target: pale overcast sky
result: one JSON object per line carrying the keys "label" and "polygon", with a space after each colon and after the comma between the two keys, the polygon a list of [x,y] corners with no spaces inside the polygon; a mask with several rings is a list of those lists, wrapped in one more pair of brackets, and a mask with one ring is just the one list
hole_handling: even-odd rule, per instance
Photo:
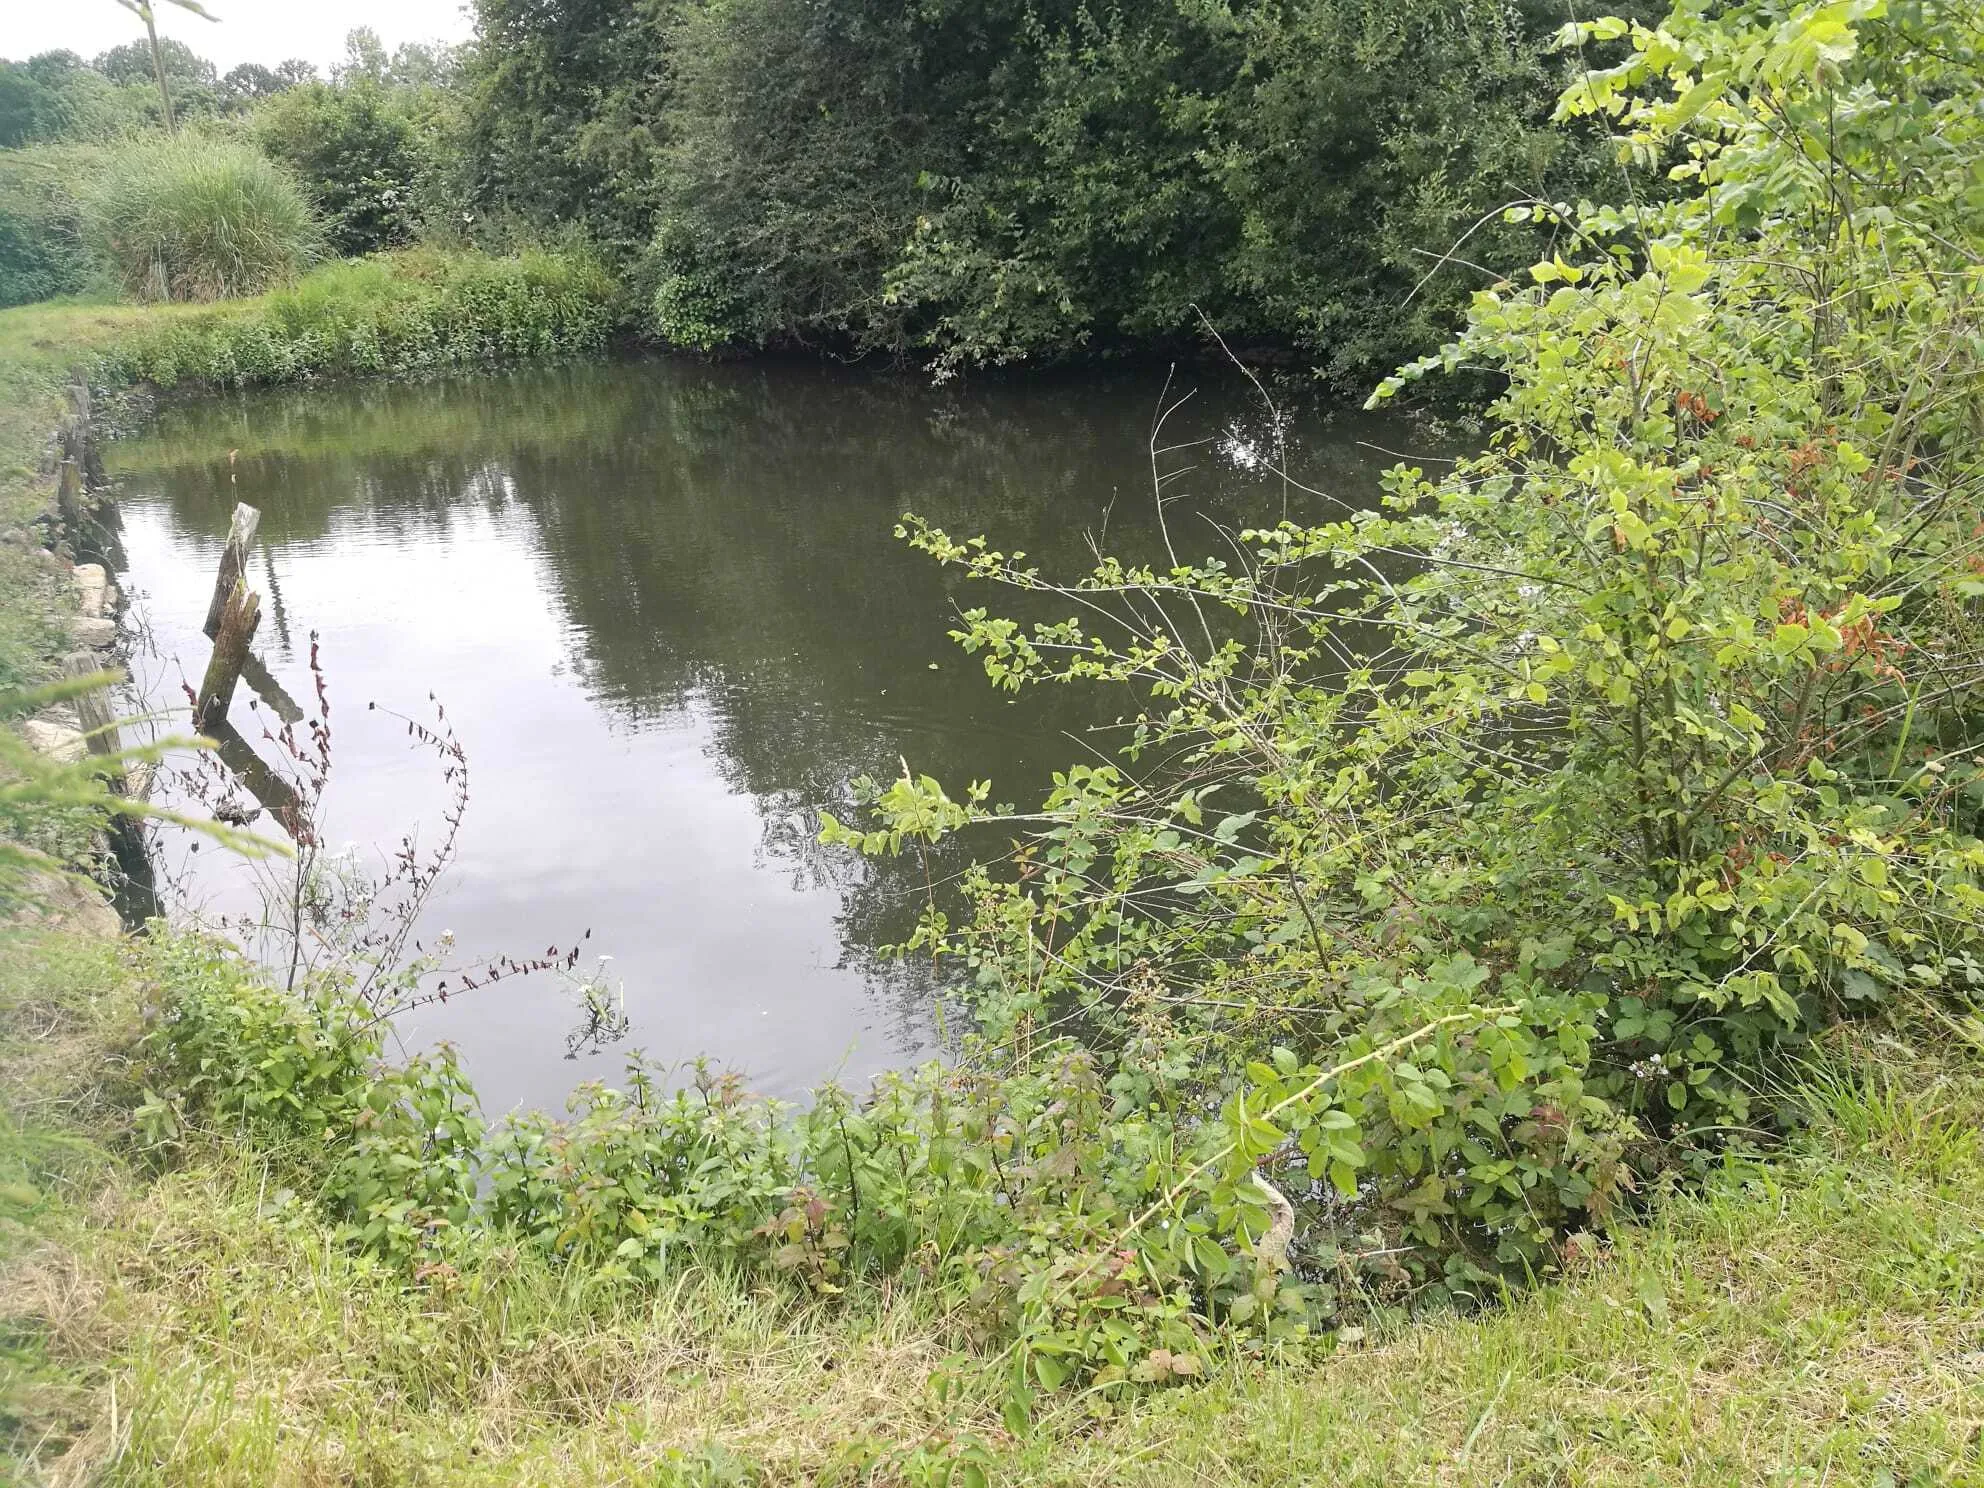
{"label": "pale overcast sky", "polygon": [[[345,33],[365,25],[376,31],[389,51],[405,42],[465,41],[472,29],[462,0],[204,0],[205,7],[219,22],[208,22],[164,0],[153,0],[159,34],[182,40],[224,72],[238,63],[252,61],[272,66],[291,57],[305,58],[323,70],[343,58]],[[46,50],[68,49],[87,58],[144,34],[141,20],[114,0],[0,0],[0,55],[17,61]]]}

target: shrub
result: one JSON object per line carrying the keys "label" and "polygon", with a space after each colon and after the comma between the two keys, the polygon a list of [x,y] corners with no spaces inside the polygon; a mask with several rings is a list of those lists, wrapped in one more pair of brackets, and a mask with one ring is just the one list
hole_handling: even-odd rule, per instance
{"label": "shrub", "polygon": [[78,188],[102,164],[103,152],[85,145],[0,152],[0,308],[84,291],[93,279],[94,266],[84,238]]}
{"label": "shrub", "polygon": [[313,82],[282,92],[258,108],[254,122],[254,138],[265,153],[301,179],[326,220],[330,246],[340,257],[364,254],[409,243],[415,230],[414,208],[419,161],[413,123],[391,93],[375,84],[359,81],[339,88]]}
{"label": "shrub", "polygon": [[271,988],[233,955],[205,940],[165,937],[152,958],[158,985],[173,995],[150,1006],[138,1049],[142,1096],[134,1118],[140,1139],[156,1149],[183,1141],[189,1118],[289,1148],[296,1173],[316,1183],[320,1200],[361,1246],[380,1253],[408,1257],[429,1247],[437,1229],[467,1221],[474,1196],[474,1161],[483,1126],[467,1087],[447,1050],[389,1066],[380,1056],[386,1025],[360,1003],[328,992],[302,998]]}
{"label": "shrub", "polygon": [[[1464,335],[1381,388],[1381,399],[1436,371],[1486,367],[1504,381],[1486,450],[1438,477],[1396,469],[1382,510],[1238,533],[1230,554],[1193,564],[1168,548],[1154,567],[1111,556],[1066,581],[910,518],[903,534],[937,559],[1071,618],[1028,624],[973,608],[955,634],[1000,686],[1105,681],[1145,693],[1123,767],[1071,768],[1038,814],[1003,822],[1028,834],[1015,861],[978,870],[958,924],[933,906],[914,944],[972,977],[985,1038],[1025,1048],[1076,1016],[1119,1101],[1222,1110],[1229,1151],[1178,1199],[1186,1222],[1232,1231],[1231,1195],[1256,1159],[1317,1184],[1304,1233],[1327,1269],[1402,1296],[1474,1295],[1557,1266],[1568,1236],[1602,1223],[1630,1191],[1782,1123],[1768,1094],[1826,1021],[1909,996],[1973,999],[1984,982],[1984,556],[1979,266],[1984,250],[1973,163],[1984,142],[1974,5],[1957,2],[1847,22],[1838,6],[1679,11],[1659,32],[1613,20],[1569,30],[1572,45],[1630,40],[1623,65],[1585,73],[1562,112],[1616,121],[1632,159],[1670,163],[1691,194],[1630,212],[1540,201],[1515,210],[1556,230],[1561,252],[1476,295]],[[981,787],[964,804],[908,775],[871,797],[884,825],[826,833],[875,853],[987,818]],[[1313,1075],[1469,1010],[1362,1087]],[[1181,1090],[1139,1067],[1156,1028],[1159,1048],[1191,1049]]]}
{"label": "shrub", "polygon": [[144,141],[120,148],[85,190],[83,218],[88,240],[134,296],[152,300],[212,300],[258,293],[299,273],[318,255],[321,230],[300,188],[289,174],[248,146],[219,139],[185,136]]}

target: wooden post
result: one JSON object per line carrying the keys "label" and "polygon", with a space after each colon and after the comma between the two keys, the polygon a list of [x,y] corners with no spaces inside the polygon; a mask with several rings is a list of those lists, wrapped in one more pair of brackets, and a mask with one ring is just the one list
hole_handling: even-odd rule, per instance
{"label": "wooden post", "polygon": [[293,840],[301,842],[307,826],[301,800],[295,788],[276,771],[268,766],[232,725],[223,718],[206,731],[215,742],[220,758]]}
{"label": "wooden post", "polygon": [[[89,752],[100,757],[119,758],[122,753],[119,730],[103,688],[94,688],[77,696],[75,702],[79,724]],[[78,652],[67,656],[64,661],[64,673],[71,678],[91,676],[104,670],[100,661],[90,653]],[[120,795],[126,793],[125,783],[121,769],[107,779],[111,789]]]}
{"label": "wooden post", "polygon": [[[258,528],[260,511],[252,506],[238,503],[233,512],[229,535],[218,569],[215,590],[202,628],[209,639],[217,639],[222,612],[237,579],[245,578],[247,559]],[[244,657],[240,675],[274,710],[284,723],[298,723],[303,717],[302,710],[281,686],[258,657],[251,654]]]}
{"label": "wooden post", "polygon": [[232,515],[229,535],[220,563],[215,587],[203,628],[208,638],[218,640],[223,613],[236,586],[245,577],[248,552],[254,540],[260,517],[258,509],[238,502]]}
{"label": "wooden post", "polygon": [[244,579],[236,576],[213,630],[214,648],[195,704],[194,726],[206,733],[225,719],[260,616],[260,596],[247,589]]}
{"label": "wooden post", "polygon": [[65,458],[58,467],[57,512],[66,530],[74,541],[86,528],[87,517],[83,509],[84,489],[79,463],[73,458]]}
{"label": "wooden post", "polygon": [[78,463],[86,491],[98,489],[107,484],[94,431],[92,403],[85,378],[79,372],[69,389],[71,413],[65,424],[64,455]]}

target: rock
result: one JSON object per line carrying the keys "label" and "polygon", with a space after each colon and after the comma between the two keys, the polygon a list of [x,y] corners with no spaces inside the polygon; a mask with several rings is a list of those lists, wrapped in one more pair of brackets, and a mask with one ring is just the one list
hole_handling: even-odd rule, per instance
{"label": "rock", "polygon": [[73,763],[81,760],[85,751],[85,739],[80,731],[43,719],[32,719],[22,725],[22,735],[36,751],[61,763]]}
{"label": "rock", "polygon": [[102,564],[77,564],[72,571],[72,578],[78,592],[80,609],[85,618],[101,618],[110,614],[116,604],[117,592]]}
{"label": "rock", "polygon": [[102,617],[79,616],[72,619],[69,626],[71,634],[78,643],[94,650],[107,650],[116,643],[117,629],[114,620]]}

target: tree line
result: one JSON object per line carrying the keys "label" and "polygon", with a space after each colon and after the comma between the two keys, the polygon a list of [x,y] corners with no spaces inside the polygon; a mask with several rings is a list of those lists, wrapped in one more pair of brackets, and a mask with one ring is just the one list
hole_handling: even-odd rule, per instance
{"label": "tree line", "polygon": [[[628,266],[656,334],[693,345],[779,342],[934,356],[945,367],[1018,361],[1195,338],[1202,312],[1230,340],[1358,384],[1445,333],[1479,273],[1427,274],[1481,217],[1509,200],[1616,194],[1621,177],[1595,135],[1553,125],[1549,112],[1572,64],[1546,50],[1563,12],[1534,0],[1171,0],[1131,7],[1072,0],[846,0],[826,6],[811,0],[476,0],[481,41],[465,68],[479,198],[540,224],[580,223]],[[1474,234],[1467,257],[1499,270],[1532,248],[1498,219]]]}
{"label": "tree line", "polygon": [[[1577,58],[1548,47],[1563,14],[1538,0],[1178,0],[1116,8],[1075,0],[476,0],[477,38],[464,48],[385,48],[361,30],[328,81],[303,62],[216,71],[179,42],[164,43],[161,60],[179,112],[194,128],[243,133],[309,189],[337,254],[362,254],[433,236],[505,247],[526,239],[588,245],[627,286],[630,321],[655,340],[701,348],[782,345],[933,361],[939,370],[1170,348],[1218,333],[1248,356],[1305,365],[1356,388],[1450,331],[1469,292],[1533,253],[1549,230],[1501,218],[1509,202],[1619,200],[1632,187],[1596,130],[1550,118]],[[137,41],[87,63],[65,52],[0,65],[0,146],[114,138],[159,124],[149,49]]]}

